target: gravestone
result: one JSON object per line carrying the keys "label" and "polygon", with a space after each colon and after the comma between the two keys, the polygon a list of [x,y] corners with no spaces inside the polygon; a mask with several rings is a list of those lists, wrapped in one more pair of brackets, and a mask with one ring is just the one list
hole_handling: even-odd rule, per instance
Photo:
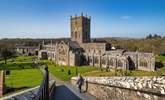
{"label": "gravestone", "polygon": [[10,75],[10,71],[8,69],[6,72],[6,75]]}

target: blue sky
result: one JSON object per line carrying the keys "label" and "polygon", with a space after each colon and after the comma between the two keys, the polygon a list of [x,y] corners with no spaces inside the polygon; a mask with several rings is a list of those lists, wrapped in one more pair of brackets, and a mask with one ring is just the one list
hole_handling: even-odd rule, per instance
{"label": "blue sky", "polygon": [[0,0],[0,38],[14,38],[18,37],[19,38],[49,38],[70,37],[70,15],[76,15],[74,14],[80,15],[82,11],[86,15],[91,16],[91,31],[92,37],[129,37],[140,38],[145,36],[150,33],[157,33],[164,36],[165,34],[165,0]]}

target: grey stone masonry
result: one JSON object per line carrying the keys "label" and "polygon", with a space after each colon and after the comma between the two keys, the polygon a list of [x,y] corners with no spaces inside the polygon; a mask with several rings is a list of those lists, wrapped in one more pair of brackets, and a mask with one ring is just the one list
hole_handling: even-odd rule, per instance
{"label": "grey stone masonry", "polygon": [[[165,100],[165,77],[84,77],[85,81],[86,81],[83,88],[89,93],[97,98],[101,100]],[[75,84],[77,77],[73,77],[71,81],[72,84]]]}
{"label": "grey stone masonry", "polygon": [[120,49],[111,49],[112,44],[105,42],[99,42],[91,41],[90,32],[90,22],[91,18],[86,16],[80,15],[82,16],[77,16],[71,17],[71,40],[66,42],[67,41],[63,41],[54,43],[50,42],[50,44],[44,45],[44,42],[42,46],[43,48],[39,52],[39,56],[38,54],[39,59],[42,59],[47,58],[52,61],[56,64],[60,65],[75,66],[81,66],[88,65],[101,68],[112,69],[134,70],[136,70],[155,71],[155,55],[152,53],[136,52],[132,52]]}

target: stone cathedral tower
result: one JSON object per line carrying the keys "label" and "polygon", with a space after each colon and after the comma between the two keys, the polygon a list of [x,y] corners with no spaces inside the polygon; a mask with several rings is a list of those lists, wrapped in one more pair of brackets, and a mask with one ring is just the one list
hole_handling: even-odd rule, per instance
{"label": "stone cathedral tower", "polygon": [[71,15],[71,40],[73,41],[77,41],[79,43],[86,43],[90,42],[90,22],[91,18],[87,16],[83,16],[83,14],[80,15],[82,16],[76,16],[72,17]]}

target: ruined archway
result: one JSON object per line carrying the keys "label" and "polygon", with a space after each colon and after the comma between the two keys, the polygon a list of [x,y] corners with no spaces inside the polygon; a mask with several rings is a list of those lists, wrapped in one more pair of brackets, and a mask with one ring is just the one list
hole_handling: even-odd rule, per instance
{"label": "ruined archway", "polygon": [[141,58],[139,61],[139,66],[142,67],[148,67],[148,63],[146,59],[145,58]]}
{"label": "ruined archway", "polygon": [[115,67],[116,63],[115,65],[115,59],[114,58],[110,58],[108,61],[108,66],[111,67]]}
{"label": "ruined archway", "polygon": [[118,60],[117,63],[117,67],[122,68],[123,67],[123,63],[122,60]]}

